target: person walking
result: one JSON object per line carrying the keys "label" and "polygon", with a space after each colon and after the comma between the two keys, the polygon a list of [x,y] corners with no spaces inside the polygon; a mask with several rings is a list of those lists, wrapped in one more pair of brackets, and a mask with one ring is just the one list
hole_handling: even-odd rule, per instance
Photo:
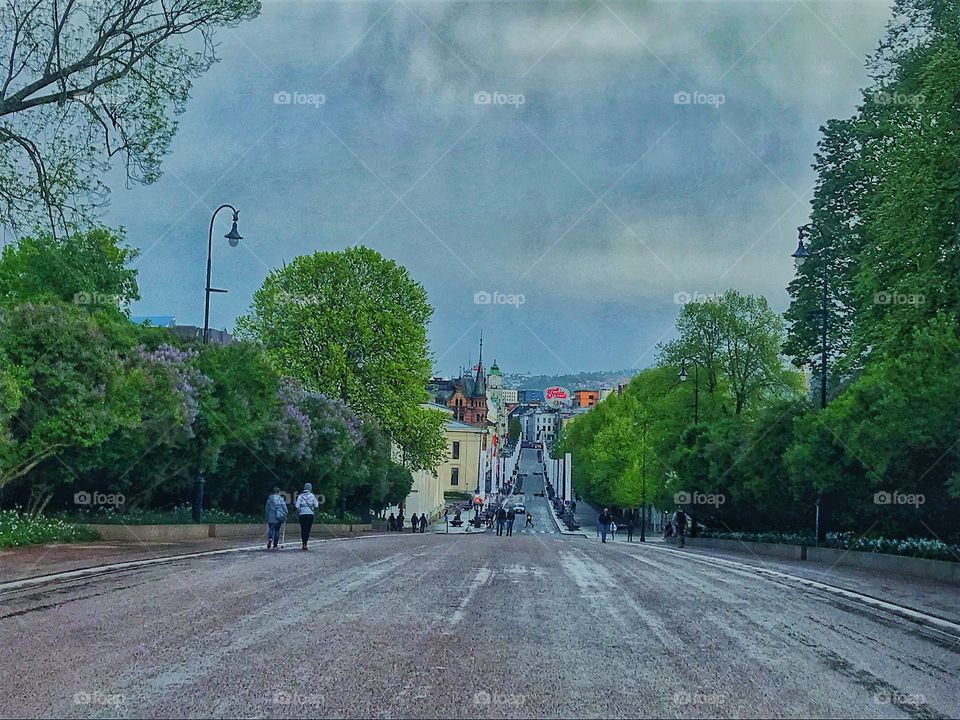
{"label": "person walking", "polygon": [[534,526],[533,521],[533,517],[531,513],[527,512],[526,516],[525,529],[526,527],[530,527],[532,528]]}
{"label": "person walking", "polygon": [[611,540],[615,540],[615,535],[618,529],[618,527],[615,521],[610,522],[610,534]]}
{"label": "person walking", "polygon": [[514,524],[516,517],[516,513],[512,508],[507,514],[506,536],[512,536]]}
{"label": "person walking", "polygon": [[419,529],[420,533],[425,533],[427,525],[427,521],[425,513],[421,513],[419,523]]}
{"label": "person walking", "polygon": [[497,536],[503,535],[505,525],[507,517],[507,513],[501,506],[496,513],[496,532]]}
{"label": "person walking", "polygon": [[626,527],[627,535],[627,541],[628,543],[633,541],[634,526],[634,522],[632,518],[628,518]]}
{"label": "person walking", "polygon": [[608,508],[604,508],[598,518],[598,526],[600,531],[602,542],[606,544],[606,538],[613,520],[612,516]]}
{"label": "person walking", "polygon": [[302,551],[307,551],[310,534],[314,519],[315,511],[318,507],[319,503],[312,491],[312,483],[305,483],[303,489],[298,496],[295,502],[295,507],[297,511],[301,530]]}
{"label": "person walking", "polygon": [[402,532],[404,528],[404,523],[405,519],[404,517],[402,508],[398,511],[396,531]]}
{"label": "person walking", "polygon": [[418,529],[419,521],[417,514],[414,512],[410,519],[412,531],[414,533],[416,533]]}
{"label": "person walking", "polygon": [[396,531],[396,519],[395,515],[392,511],[388,519],[388,527],[390,531]]}
{"label": "person walking", "polygon": [[274,487],[272,494],[268,496],[265,507],[265,519],[268,526],[267,541],[267,549],[277,549],[282,526],[286,519],[288,511],[286,503],[282,495],[279,487]]}
{"label": "person walking", "polygon": [[678,547],[684,547],[688,519],[686,514],[682,509],[678,508],[673,516],[673,524],[675,532],[677,536],[677,543]]}

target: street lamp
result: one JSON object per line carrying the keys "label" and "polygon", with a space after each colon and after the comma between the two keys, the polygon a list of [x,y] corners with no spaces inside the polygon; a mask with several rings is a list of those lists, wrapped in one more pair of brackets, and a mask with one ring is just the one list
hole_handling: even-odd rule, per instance
{"label": "street lamp", "polygon": [[224,236],[231,247],[236,247],[242,238],[238,231],[237,225],[238,219],[238,211],[232,206],[228,204],[223,204],[215,210],[211,218],[208,236],[208,250],[206,270],[205,300],[203,338],[203,343],[207,343],[209,332],[209,319],[210,297],[211,292],[226,293],[226,290],[211,287],[212,240],[212,235],[215,218],[221,210],[229,208],[233,213],[233,221],[231,230]]}
{"label": "street lamp", "polygon": [[699,362],[691,358],[681,358],[681,368],[679,374],[679,381],[686,382],[689,376],[686,369],[686,363],[689,362],[694,366],[694,425],[698,424],[699,416]]}
{"label": "street lamp", "polygon": [[[231,230],[224,236],[231,247],[236,247],[242,238],[237,229],[238,212],[234,207],[226,203],[216,209],[211,218],[208,235],[208,249],[206,269],[204,321],[202,341],[205,345],[208,341],[209,331],[209,321],[210,293],[228,291],[211,287],[212,249],[212,235],[215,218],[221,210],[228,208],[233,212],[233,222]],[[192,511],[193,519],[197,522],[202,521],[203,505],[203,499],[205,480],[202,470],[200,471],[195,482],[195,491]]]}
{"label": "street lamp", "polygon": [[[822,285],[820,314],[821,318],[821,366],[820,370],[821,392],[821,409],[825,408],[827,403],[827,341],[828,319],[828,269],[825,261],[821,269],[821,281]],[[804,238],[809,236],[812,227],[808,224],[798,228],[798,247],[792,254],[796,268],[801,268],[810,255],[804,243]]]}
{"label": "street lamp", "polygon": [[[645,472],[646,450],[646,443],[647,425],[645,421],[642,427],[642,444],[641,467],[641,515],[640,542],[645,542],[646,510],[646,476]],[[634,425],[636,427],[640,424],[635,418]]]}

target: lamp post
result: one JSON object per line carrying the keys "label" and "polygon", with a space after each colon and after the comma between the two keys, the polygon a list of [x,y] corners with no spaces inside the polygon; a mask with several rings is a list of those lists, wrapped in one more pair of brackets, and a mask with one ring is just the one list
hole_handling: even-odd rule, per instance
{"label": "lamp post", "polygon": [[233,222],[231,230],[224,237],[228,240],[230,247],[236,247],[242,238],[238,231],[237,225],[238,219],[238,211],[232,206],[228,204],[223,204],[215,210],[211,218],[208,236],[208,251],[206,269],[205,299],[203,337],[203,343],[207,343],[209,332],[209,319],[210,297],[211,292],[226,293],[226,290],[211,287],[212,247],[212,235],[215,218],[221,210],[229,208],[233,213]]}
{"label": "lamp post", "polygon": [[[348,407],[349,395],[348,391],[349,377],[349,373],[352,368],[355,373],[362,369],[364,364],[364,359],[360,353],[349,349],[345,354],[345,358],[344,373],[341,388],[341,398],[344,405]],[[345,496],[344,477],[341,472],[339,486],[339,517],[342,523],[345,513]]]}
{"label": "lamp post", "polygon": [[[645,471],[646,449],[646,442],[647,426],[645,421],[642,426],[642,444],[641,467],[640,477],[641,485],[641,511],[640,542],[645,542],[646,508],[646,482]],[[640,424],[637,420],[633,420],[635,428]]]}
{"label": "lamp post", "polygon": [[[827,342],[828,320],[828,272],[826,262],[821,269],[821,308],[819,312],[821,319],[821,355],[820,370],[821,392],[821,409],[825,408],[827,403]],[[799,270],[810,255],[804,244],[804,238],[809,236],[811,229],[810,225],[805,225],[798,228],[798,247],[792,254],[796,266]]]}
{"label": "lamp post", "polygon": [[[236,247],[242,238],[237,229],[238,212],[234,207],[226,203],[216,209],[211,218],[208,235],[208,250],[206,266],[204,321],[202,341],[205,345],[208,341],[209,331],[209,321],[210,293],[228,291],[211,287],[212,253],[212,235],[215,218],[222,209],[229,208],[233,213],[233,222],[231,230],[224,237],[228,240],[230,247]],[[203,500],[205,480],[202,470],[197,473],[192,511],[192,515],[195,522],[201,522],[203,513]]]}
{"label": "lamp post", "polygon": [[[828,269],[825,261],[821,269],[821,308],[819,312],[821,319],[821,349],[820,378],[821,390],[820,406],[823,410],[827,404],[827,343],[828,321]],[[804,244],[804,238],[809,237],[812,227],[808,224],[798,228],[798,247],[791,255],[794,259],[795,265],[799,270],[810,255]],[[815,530],[815,539],[818,546],[822,538],[823,530],[821,520],[821,493],[818,493],[816,503]]]}
{"label": "lamp post", "polygon": [[679,374],[679,380],[684,383],[689,377],[686,368],[686,363],[689,362],[694,366],[694,424],[698,424],[699,414],[699,362],[691,358],[681,358],[681,368]]}

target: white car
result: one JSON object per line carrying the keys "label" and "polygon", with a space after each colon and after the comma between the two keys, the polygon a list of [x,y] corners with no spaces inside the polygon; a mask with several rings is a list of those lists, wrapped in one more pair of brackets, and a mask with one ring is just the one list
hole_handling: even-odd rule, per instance
{"label": "white car", "polygon": [[517,515],[521,514],[526,515],[526,509],[524,504],[516,504],[511,508]]}

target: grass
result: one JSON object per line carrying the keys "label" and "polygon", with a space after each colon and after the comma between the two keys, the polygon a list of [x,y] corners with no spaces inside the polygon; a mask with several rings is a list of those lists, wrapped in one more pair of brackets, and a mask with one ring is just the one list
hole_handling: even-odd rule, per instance
{"label": "grass", "polygon": [[38,544],[73,542],[99,539],[97,533],[89,528],[78,526],[53,517],[25,515],[15,510],[0,510],[0,548],[15,547]]}

